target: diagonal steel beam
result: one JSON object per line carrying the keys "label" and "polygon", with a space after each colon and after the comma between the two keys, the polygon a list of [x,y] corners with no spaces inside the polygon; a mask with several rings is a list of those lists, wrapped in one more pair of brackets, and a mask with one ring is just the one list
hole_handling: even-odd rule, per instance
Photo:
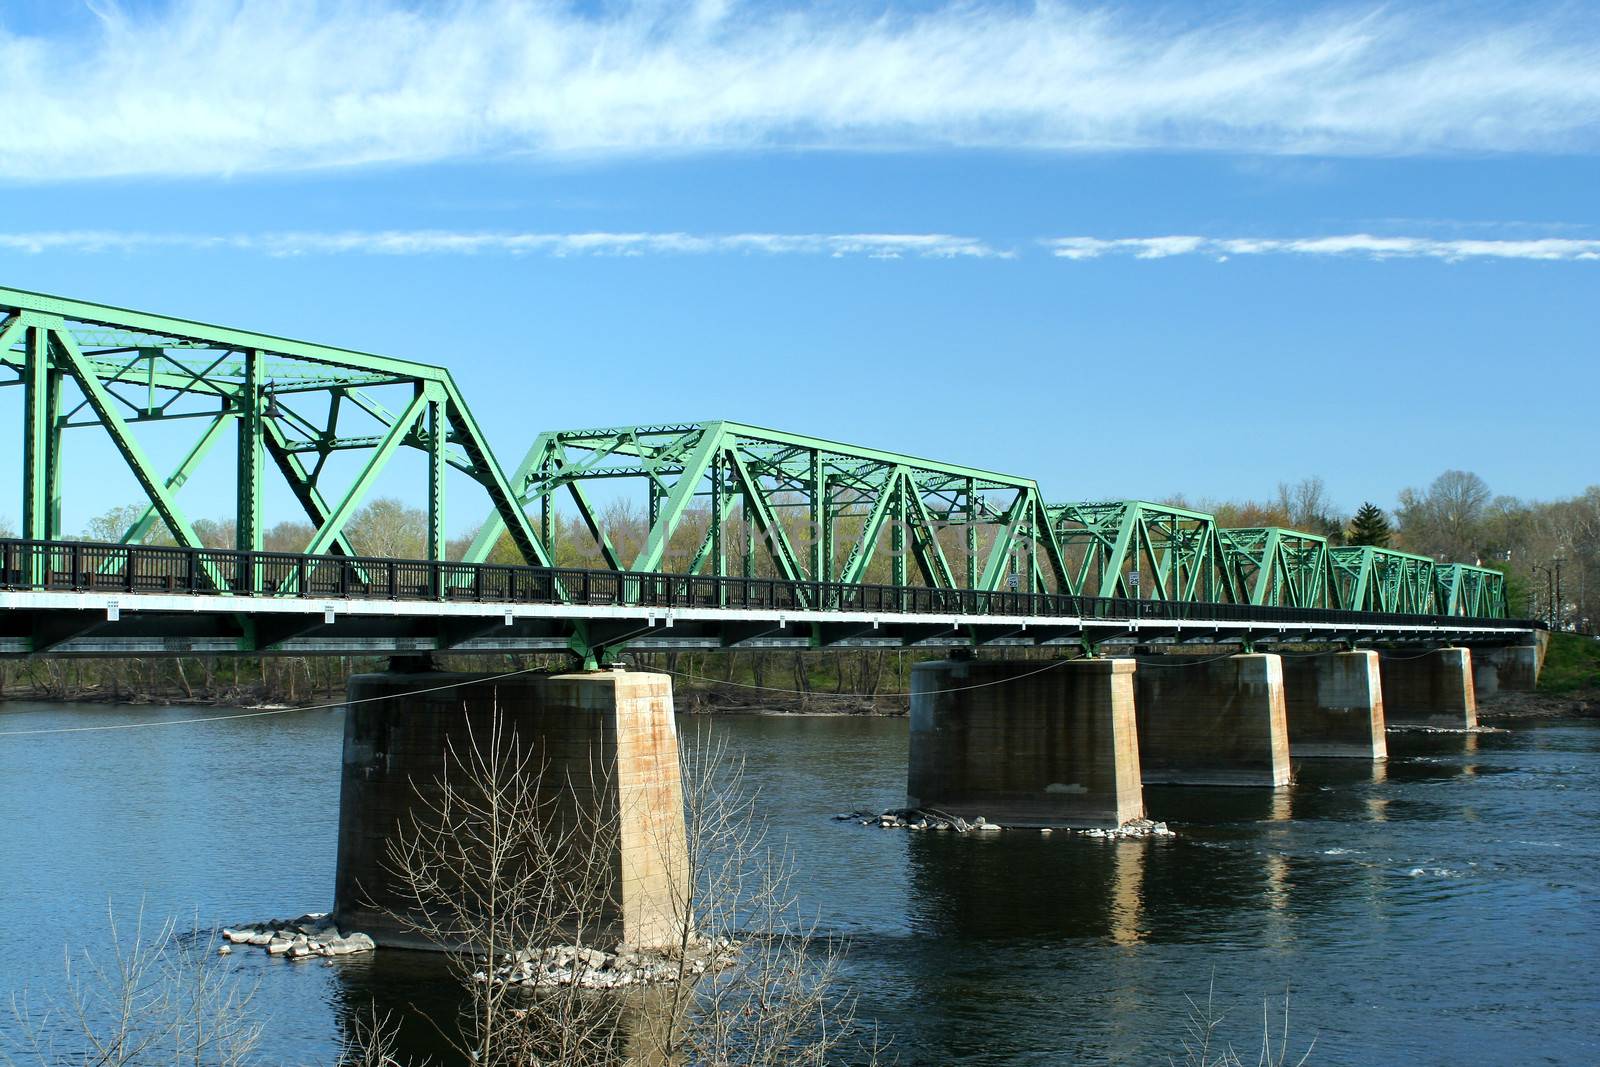
{"label": "diagonal steel beam", "polygon": [[305,551],[308,556],[324,553],[339,534],[371,486],[405,438],[414,428],[427,409],[427,395],[419,389],[411,402],[391,426],[380,445],[368,459],[350,487],[324,523],[317,531]]}

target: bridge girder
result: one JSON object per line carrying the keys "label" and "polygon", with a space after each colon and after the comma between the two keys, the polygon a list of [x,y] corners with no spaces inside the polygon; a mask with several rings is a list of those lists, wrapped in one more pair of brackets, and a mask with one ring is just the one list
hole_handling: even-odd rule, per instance
{"label": "bridge girder", "polygon": [[1505,618],[1510,615],[1504,574],[1500,570],[1467,564],[1450,563],[1436,565],[1434,572],[1435,588],[1435,612],[1448,615],[1484,618]]}
{"label": "bridge girder", "polygon": [[1235,587],[1245,602],[1255,605],[1315,608],[1340,608],[1327,537],[1281,527],[1226,528],[1219,531],[1225,559]]}
{"label": "bridge girder", "polygon": [[1339,599],[1339,606],[1348,610],[1427,614],[1433,612],[1435,561],[1429,557],[1382,547],[1368,545],[1332,547],[1330,553]]}
{"label": "bridge girder", "polygon": [[[757,577],[762,570],[784,580],[856,583],[878,577],[895,586],[920,583],[933,588],[1007,589],[1014,574],[1019,589],[1042,591],[1063,586],[1065,573],[1035,481],[1013,476],[728,421],[556,431],[540,434],[512,476],[522,506],[536,509],[546,545],[556,545],[555,502],[561,496],[569,497],[602,563],[613,570]],[[623,552],[589,497],[596,484],[620,480],[643,484],[647,521],[642,542]],[[503,529],[491,514],[464,558],[470,563],[487,559]],[[730,550],[743,558],[730,564]]]}
{"label": "bridge girder", "polygon": [[[200,547],[200,540],[177,494],[230,426],[236,442],[234,530],[237,551],[260,551],[264,532],[263,493],[268,458],[285,480],[315,532],[306,552],[354,556],[344,528],[400,447],[424,452],[429,470],[428,556],[444,558],[444,476],[448,467],[462,472],[482,486],[526,564],[547,565],[550,559],[528,524],[449,372],[442,367],[0,287],[0,369],[16,376],[0,383],[25,390],[23,535],[46,540],[60,539],[60,435],[71,428],[98,427],[106,432],[146,496],[147,506],[120,537],[123,543],[140,543],[162,525],[180,547]],[[185,426],[185,419],[200,427],[172,472],[158,471],[134,427],[151,421]],[[364,452],[353,480],[342,490],[325,476],[330,456],[354,451]]]}
{"label": "bridge girder", "polygon": [[1067,564],[1068,591],[1084,596],[1127,597],[1168,601],[1241,602],[1236,583],[1228,567],[1214,517],[1206,513],[1139,500],[1051,504],[1048,509],[1054,534]]}

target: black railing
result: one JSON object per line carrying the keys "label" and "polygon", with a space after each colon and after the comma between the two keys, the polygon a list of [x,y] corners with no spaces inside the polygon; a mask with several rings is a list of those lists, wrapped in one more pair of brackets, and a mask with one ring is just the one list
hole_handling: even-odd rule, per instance
{"label": "black railing", "polygon": [[867,614],[1033,617],[1110,621],[1259,623],[1265,626],[1311,623],[1344,624],[1364,631],[1395,624],[1455,628],[1467,623],[1517,629],[1544,628],[1536,621],[1139,599],[752,578],[638,573],[588,569],[367,558],[81,542],[58,542],[0,539],[0,589],[143,594],[177,594],[314,599],[373,599],[632,607],[820,610]]}

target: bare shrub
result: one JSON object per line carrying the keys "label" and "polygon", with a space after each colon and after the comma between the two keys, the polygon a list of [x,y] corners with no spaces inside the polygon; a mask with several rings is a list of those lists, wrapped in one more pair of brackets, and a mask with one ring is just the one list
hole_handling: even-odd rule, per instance
{"label": "bare shrub", "polygon": [[[589,781],[557,780],[496,709],[488,731],[469,732],[467,743],[447,748],[444,775],[417,791],[412,816],[390,843],[386,866],[403,887],[407,908],[390,912],[394,919],[443,950],[469,997],[457,1047],[479,1064],[701,1063],[715,1065],[821,1065],[848,1048],[857,1058],[875,1062],[879,1051],[856,1024],[854,998],[841,988],[842,944],[821,936],[801,913],[793,887],[794,859],[784,847],[769,842],[739,762],[722,742],[701,737],[681,753],[687,834],[665,833],[653,842],[664,869],[682,873],[670,892],[677,944],[662,951],[654,983],[615,990],[584,989],[585,953],[577,953],[565,973],[546,982],[534,966],[541,948],[557,944],[612,947],[621,821],[633,814],[593,800],[604,795],[611,768],[592,766]],[[732,965],[718,968],[715,957],[735,941],[741,946]],[[527,978],[527,985],[494,980],[506,968]]]}
{"label": "bare shrub", "polygon": [[241,982],[219,955],[217,931],[188,936],[179,935],[171,918],[147,938],[142,907],[130,936],[125,939],[112,909],[108,907],[108,948],[100,957],[86,950],[76,961],[69,951],[65,959],[67,992],[34,1006],[24,993],[13,998],[12,1006],[18,1037],[12,1040],[13,1049],[0,1049],[0,1063],[91,1064],[109,1067],[158,1062],[229,1067],[248,1062],[260,1041],[261,1026],[252,1012],[256,985]]}
{"label": "bare shrub", "polygon": [[[1187,996],[1188,1010],[1184,1028],[1186,1036],[1182,1043],[1184,1051],[1183,1067],[1244,1067],[1244,1060],[1218,1033],[1227,1015],[1215,1006],[1214,977],[1203,1003]],[[1274,1043],[1271,1001],[1263,999],[1261,1044],[1256,1062],[1258,1067],[1284,1067],[1289,1061],[1290,999],[1287,990],[1284,995],[1281,1028]],[[1293,1062],[1293,1067],[1303,1067],[1309,1061],[1316,1042],[1314,1038],[1303,1054]]]}

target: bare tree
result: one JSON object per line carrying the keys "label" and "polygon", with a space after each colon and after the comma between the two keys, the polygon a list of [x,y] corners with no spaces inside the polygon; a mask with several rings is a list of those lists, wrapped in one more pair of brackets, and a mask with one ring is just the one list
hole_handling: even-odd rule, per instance
{"label": "bare tree", "polygon": [[259,1042],[262,1030],[251,1009],[256,987],[240,982],[218,953],[217,932],[189,936],[179,935],[172,919],[162,924],[153,937],[146,937],[142,908],[130,937],[125,940],[109,907],[109,959],[86,953],[77,961],[69,954],[65,960],[67,992],[35,1008],[23,994],[12,999],[18,1035],[10,1049],[0,1048],[0,1063],[77,1064],[116,1067],[167,1060],[178,1066],[232,1067],[248,1062]]}
{"label": "bare tree", "polygon": [[1439,475],[1423,493],[1410,488],[1401,491],[1396,514],[1405,545],[1409,550],[1453,561],[1475,563],[1480,555],[1478,543],[1492,495],[1486,483],[1477,474],[1456,470],[1449,470]]}
{"label": "bare tree", "polygon": [[362,555],[386,558],[416,559],[424,556],[427,546],[427,515],[422,509],[410,506],[395,498],[382,496],[372,501],[354,514],[347,525],[347,534],[353,548]]}
{"label": "bare tree", "polygon": [[720,743],[686,746],[682,766],[687,834],[660,833],[649,841],[666,869],[684,872],[669,891],[677,944],[651,953],[647,984],[594,990],[589,974],[640,954],[611,955],[595,948],[613,936],[618,822],[630,814],[592,799],[604,795],[609,768],[595,767],[592,781],[554,780],[533,746],[518,738],[497,711],[489,728],[446,752],[447,773],[417,793],[416,813],[390,844],[388,865],[408,904],[390,915],[445,951],[470,1000],[457,1045],[478,1064],[612,1064],[626,1056],[636,1062],[818,1066],[846,1047],[877,1055],[854,1021],[854,1000],[839,978],[843,946],[822,936],[800,913],[793,887],[793,857],[767,840],[740,765]]}
{"label": "bare tree", "polygon": [[[579,1065],[610,1062],[620,1013],[619,1003],[584,990],[579,975],[551,973],[537,966],[537,949],[569,942],[580,947],[603,936],[614,882],[616,810],[580,801],[604,792],[602,781],[592,781],[580,791],[573,782],[548,782],[537,750],[519,738],[496,708],[486,733],[470,726],[464,746],[448,745],[442,777],[416,788],[416,803],[404,829],[387,842],[387,865],[407,906],[387,909],[393,919],[444,951],[458,979],[470,994],[458,1040],[440,1027],[464,1055],[485,1066],[547,1062]],[[501,978],[505,972],[534,979],[532,992]],[[588,954],[574,954],[578,970],[590,965]]]}

